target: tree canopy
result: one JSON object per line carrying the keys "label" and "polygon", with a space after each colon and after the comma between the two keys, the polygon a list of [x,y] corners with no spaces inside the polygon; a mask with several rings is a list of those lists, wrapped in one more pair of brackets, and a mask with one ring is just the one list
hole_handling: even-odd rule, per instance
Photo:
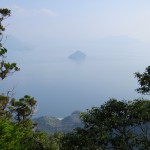
{"label": "tree canopy", "polygon": [[131,101],[125,102],[127,101],[119,101],[115,99],[111,99],[99,107],[94,107],[86,112],[81,114],[81,118],[84,124],[84,127],[75,129],[74,132],[66,134],[62,143],[62,149],[67,150],[68,148],[71,150],[77,149],[78,150],[94,150],[101,149],[105,150],[107,149],[111,150],[118,149],[123,150],[144,149],[142,150],[148,149],[149,146],[150,148],[150,135],[149,137],[150,131],[149,125],[150,121],[150,100],[138,99]]}

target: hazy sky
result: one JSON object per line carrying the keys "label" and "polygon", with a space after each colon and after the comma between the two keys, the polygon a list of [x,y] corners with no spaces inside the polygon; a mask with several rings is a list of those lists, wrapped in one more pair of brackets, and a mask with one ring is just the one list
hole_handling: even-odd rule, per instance
{"label": "hazy sky", "polygon": [[144,41],[149,41],[150,35],[150,29],[149,31],[150,21],[149,19],[150,15],[150,10],[149,8],[150,4],[149,0],[140,1],[142,0],[106,0],[108,1],[100,0],[93,0],[95,1],[87,0],[75,0],[71,1],[67,0],[54,0],[56,1],[48,0],[43,1],[39,0],[26,1],[20,0],[19,1],[15,0],[1,0],[1,6],[7,7],[11,8],[12,12],[12,17],[9,21],[11,25],[7,29],[9,33],[24,39],[28,38],[30,39],[44,37],[61,38],[75,40],[91,40],[103,37],[110,36],[117,36],[124,35]]}
{"label": "hazy sky", "polygon": [[[7,47],[11,49],[12,47],[12,51],[8,51],[8,58],[13,61],[18,62],[18,65],[22,68],[20,72],[13,75],[1,83],[1,91],[4,92],[10,88],[15,87],[16,97],[20,97],[26,94],[29,94],[37,99],[39,106],[38,115],[47,115],[64,116],[75,110],[84,110],[93,106],[97,106],[108,100],[111,97],[115,97],[121,99],[130,99],[139,97],[142,95],[137,95],[133,90],[138,86],[133,74],[135,71],[142,71],[149,65],[150,47],[150,1],[148,0],[89,0],[36,0],[0,0],[1,8],[6,7],[11,9],[12,13],[11,17],[5,20],[7,39]],[[71,61],[66,58],[76,50],[81,50],[87,55],[87,59],[80,64]]]}

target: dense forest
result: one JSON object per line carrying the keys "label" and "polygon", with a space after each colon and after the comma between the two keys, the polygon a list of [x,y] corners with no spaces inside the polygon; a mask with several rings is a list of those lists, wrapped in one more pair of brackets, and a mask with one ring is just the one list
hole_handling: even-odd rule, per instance
{"label": "dense forest", "polygon": [[[50,133],[42,132],[37,130],[37,125],[33,120],[32,122],[32,117],[36,109],[37,105],[37,101],[32,96],[26,95],[18,100],[13,97],[13,89],[4,94],[0,94],[0,150],[137,150],[146,150],[150,149],[150,101],[145,99],[135,99],[131,101],[121,101],[114,98],[109,100],[99,107],[93,107],[85,112],[80,113],[80,117],[83,124],[81,127],[76,128],[72,131],[68,133],[64,133],[60,132]],[[12,74],[20,70],[17,64],[13,62],[8,62],[6,59],[7,49],[3,45],[3,36],[5,29],[3,25],[3,20],[7,18],[11,15],[11,11],[9,9],[3,8],[0,11],[0,59],[0,73],[1,83],[7,77]],[[135,72],[135,76],[139,84],[139,88],[136,89],[137,92],[143,94],[150,94],[150,66],[146,68],[144,73]]]}

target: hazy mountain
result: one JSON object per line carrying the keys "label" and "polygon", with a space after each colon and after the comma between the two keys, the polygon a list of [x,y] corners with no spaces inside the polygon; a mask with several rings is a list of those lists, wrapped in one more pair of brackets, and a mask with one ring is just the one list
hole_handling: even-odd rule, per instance
{"label": "hazy mountain", "polygon": [[27,44],[27,43],[11,35],[5,35],[3,39],[4,43],[4,46],[9,50],[14,51],[12,52],[17,51],[25,51],[32,50],[33,46],[32,48],[31,44]]}
{"label": "hazy mountain", "polygon": [[53,117],[44,116],[37,118],[33,119],[34,122],[38,124],[37,126],[37,130],[40,131],[48,132],[51,133],[58,132],[62,132],[66,133],[71,131],[75,128],[78,127],[82,127],[82,123],[79,116],[80,116],[80,112],[78,111],[76,111],[71,114],[71,115],[66,117],[62,119],[57,119],[59,118]]}

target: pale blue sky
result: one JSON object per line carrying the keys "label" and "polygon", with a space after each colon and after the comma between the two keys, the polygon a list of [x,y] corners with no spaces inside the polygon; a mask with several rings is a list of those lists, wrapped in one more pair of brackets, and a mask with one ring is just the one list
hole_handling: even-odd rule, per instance
{"label": "pale blue sky", "polygon": [[[142,96],[136,94],[134,90],[138,86],[133,74],[135,71],[143,71],[145,67],[149,65],[150,47],[150,0],[139,0],[42,0],[0,0],[1,7],[9,7],[12,11],[12,16],[4,22],[7,25],[6,32],[8,36],[6,44],[8,48],[8,59],[17,62],[21,69],[21,71],[3,81],[0,88],[3,93],[15,86],[16,97],[21,97],[26,94],[33,96],[38,100],[39,108],[37,115],[50,115],[62,117],[67,115],[75,110],[84,110],[93,106],[98,106],[111,97],[121,99],[132,99]],[[83,63],[79,64],[71,61],[66,58],[76,50],[80,50],[86,54],[87,58]]]}

